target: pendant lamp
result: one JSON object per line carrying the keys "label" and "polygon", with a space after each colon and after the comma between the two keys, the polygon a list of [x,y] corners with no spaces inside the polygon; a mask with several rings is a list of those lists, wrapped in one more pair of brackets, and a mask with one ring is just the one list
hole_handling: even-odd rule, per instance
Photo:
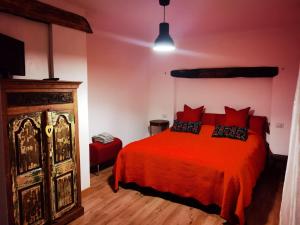
{"label": "pendant lamp", "polygon": [[175,46],[174,42],[169,33],[169,23],[166,23],[165,20],[165,7],[170,4],[170,0],[159,0],[160,5],[164,7],[164,20],[159,26],[159,34],[154,43],[153,50],[159,52],[169,52],[174,51],[176,47]]}

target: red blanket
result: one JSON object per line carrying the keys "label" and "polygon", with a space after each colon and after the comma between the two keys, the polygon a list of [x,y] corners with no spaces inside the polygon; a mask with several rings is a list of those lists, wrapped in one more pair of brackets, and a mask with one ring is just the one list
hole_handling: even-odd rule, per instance
{"label": "red blanket", "polygon": [[191,197],[206,205],[212,204],[216,204],[221,207],[221,216],[230,222],[235,214],[239,219],[240,224],[244,224],[244,208],[250,204],[251,200],[252,190],[260,173],[263,169],[266,155],[265,143],[262,137],[249,130],[249,136],[247,142],[225,138],[212,138],[211,135],[215,126],[203,125],[199,135],[187,133],[172,132],[168,130],[157,135],[129,144],[121,150],[118,156],[114,167],[115,183],[115,189],[118,190],[118,183],[121,181],[126,183],[133,182],[141,186],[151,187],[162,192],[169,192],[184,197]]}

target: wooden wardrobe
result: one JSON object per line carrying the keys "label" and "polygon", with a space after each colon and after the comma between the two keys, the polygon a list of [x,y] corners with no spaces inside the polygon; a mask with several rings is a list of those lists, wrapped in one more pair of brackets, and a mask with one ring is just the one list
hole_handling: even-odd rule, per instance
{"label": "wooden wardrobe", "polygon": [[17,225],[42,224],[65,224],[85,213],[81,205],[80,164],[78,130],[77,101],[77,89],[81,82],[70,82],[31,80],[8,79],[0,81],[0,105],[1,109],[0,122],[0,212],[1,224]]}

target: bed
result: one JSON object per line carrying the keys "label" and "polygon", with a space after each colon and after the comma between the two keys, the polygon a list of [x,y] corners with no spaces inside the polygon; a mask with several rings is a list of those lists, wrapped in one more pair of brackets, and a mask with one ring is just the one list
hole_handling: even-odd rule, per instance
{"label": "bed", "polygon": [[229,221],[234,221],[233,218],[238,218],[240,224],[244,224],[244,210],[251,202],[252,191],[260,174],[264,167],[266,156],[266,143],[265,139],[266,127],[266,117],[251,116],[249,120],[249,128],[247,141],[243,141],[226,138],[215,138],[211,137],[215,125],[219,123],[224,119],[224,115],[220,114],[204,114],[202,121],[203,123],[200,133],[196,135],[189,133],[172,132],[170,129],[158,134],[129,144],[120,151],[114,166],[115,190],[119,189],[119,182],[128,183],[132,182],[143,187],[150,187],[161,192],[168,192],[183,197],[190,197],[196,199],[202,204],[206,205],[215,204],[221,208],[220,216]]}

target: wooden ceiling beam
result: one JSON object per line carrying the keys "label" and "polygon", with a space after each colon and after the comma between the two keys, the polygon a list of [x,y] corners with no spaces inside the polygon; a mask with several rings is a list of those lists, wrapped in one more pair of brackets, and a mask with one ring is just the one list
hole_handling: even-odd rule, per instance
{"label": "wooden ceiling beam", "polygon": [[278,67],[227,67],[223,68],[209,68],[189,69],[175,70],[171,71],[171,76],[175,77],[184,78],[223,78],[244,77],[254,78],[261,77],[273,77],[277,75],[278,75]]}
{"label": "wooden ceiling beam", "polygon": [[55,24],[75,29],[83,31],[88,33],[92,33],[92,30],[87,20],[83,17],[77,14],[63,10],[45,3],[40,2],[35,0],[0,0],[0,12],[11,14],[22,17],[32,20],[48,24]]}

